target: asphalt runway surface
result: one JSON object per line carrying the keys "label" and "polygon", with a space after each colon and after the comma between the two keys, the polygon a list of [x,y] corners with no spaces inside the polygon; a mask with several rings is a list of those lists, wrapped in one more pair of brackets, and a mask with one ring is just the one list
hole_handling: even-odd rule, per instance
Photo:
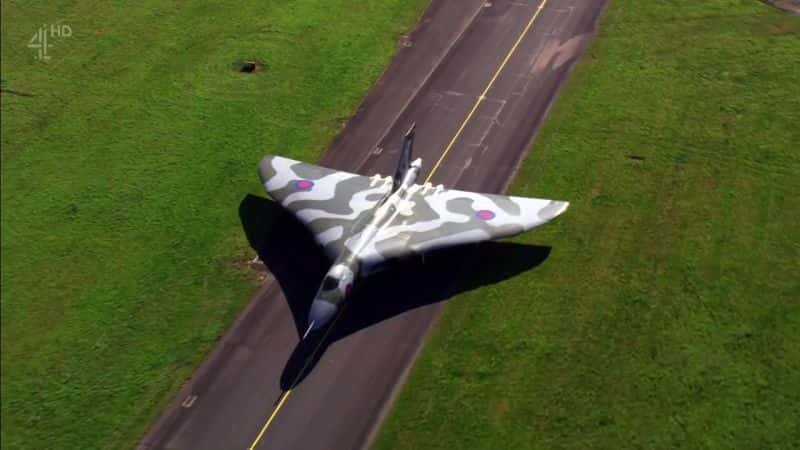
{"label": "asphalt runway surface", "polygon": [[[248,194],[238,206],[244,232],[268,269],[265,284],[137,447],[141,449],[357,449],[369,446],[448,298],[457,293],[503,280],[545,262],[550,248],[506,243],[491,243],[445,251],[398,263],[394,268],[366,279],[326,335],[300,343],[310,303],[328,263],[308,232],[273,201]],[[502,192],[529,149],[536,132],[560,88],[593,35],[606,0],[434,0],[350,122],[323,156],[322,165],[368,175],[394,173],[403,134],[412,122],[418,123],[413,157],[423,158],[422,178],[448,187],[492,193]],[[491,259],[492,270],[470,267]],[[257,161],[253,161],[253,175],[257,177]]]}

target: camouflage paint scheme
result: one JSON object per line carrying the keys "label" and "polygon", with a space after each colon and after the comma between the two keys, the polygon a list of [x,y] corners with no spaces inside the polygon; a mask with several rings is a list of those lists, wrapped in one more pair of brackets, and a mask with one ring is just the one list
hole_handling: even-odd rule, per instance
{"label": "camouflage paint scheme", "polygon": [[410,164],[402,175],[402,181],[395,185],[392,177],[373,176],[369,177],[321,167],[278,156],[265,156],[259,164],[260,176],[266,192],[307,226],[334,264],[326,279],[336,288],[326,289],[325,280],[312,306],[309,329],[315,329],[327,322],[348,295],[356,277],[376,271],[387,261],[440,248],[508,237],[546,223],[566,210],[568,202],[477,193],[449,189],[429,184],[414,184],[421,165],[419,158]]}

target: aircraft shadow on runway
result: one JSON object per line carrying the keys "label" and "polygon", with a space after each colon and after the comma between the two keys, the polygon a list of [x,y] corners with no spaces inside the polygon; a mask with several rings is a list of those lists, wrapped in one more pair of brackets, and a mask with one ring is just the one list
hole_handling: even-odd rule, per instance
{"label": "aircraft shadow on runway", "polygon": [[[539,265],[548,257],[551,249],[547,247],[504,242],[486,242],[481,244],[454,248],[430,253],[424,259],[417,257],[399,262],[389,269],[362,280],[341,316],[321,343],[321,335],[300,342],[286,363],[280,382],[282,390],[290,389],[302,381],[332,343],[365,328],[415,308],[445,300],[456,294],[499,282]],[[293,316],[299,338],[305,331],[310,305],[322,279],[330,264],[306,227],[274,201],[249,194],[240,203],[239,214],[248,241],[280,285]]]}

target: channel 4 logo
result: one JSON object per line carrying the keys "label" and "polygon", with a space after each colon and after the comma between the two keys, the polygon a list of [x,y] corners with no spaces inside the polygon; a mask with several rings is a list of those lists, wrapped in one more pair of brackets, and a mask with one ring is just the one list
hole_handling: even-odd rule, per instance
{"label": "channel 4 logo", "polygon": [[30,40],[27,46],[37,50],[36,60],[45,61],[50,60],[49,50],[54,47],[52,40],[60,38],[67,38],[72,36],[72,28],[68,25],[52,25],[44,25],[40,27]]}

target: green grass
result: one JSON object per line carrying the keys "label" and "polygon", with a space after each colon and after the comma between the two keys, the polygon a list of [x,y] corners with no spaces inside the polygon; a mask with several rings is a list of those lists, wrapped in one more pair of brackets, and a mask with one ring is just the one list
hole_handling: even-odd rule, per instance
{"label": "green grass", "polygon": [[[254,292],[253,275],[241,262],[252,257],[239,222],[238,205],[247,192],[261,192],[255,167],[262,154],[272,152],[314,161],[351,114],[394,53],[399,35],[411,27],[427,2],[423,0],[308,0],[249,2],[220,1],[146,1],[138,2],[2,2],[2,212],[2,449],[63,449],[130,448]],[[28,42],[40,25],[54,23],[70,25],[73,36],[52,41],[49,62],[36,61]],[[234,62],[252,58],[264,61],[268,70],[251,76],[231,70]]]}
{"label": "green grass", "polygon": [[552,246],[551,256],[540,266],[515,278],[459,296],[449,305],[375,445],[378,450],[418,449],[691,448],[800,448],[800,142],[800,20],[750,0],[670,1],[612,0],[597,39],[578,66],[511,189],[516,194],[571,200],[571,209],[551,225],[515,239],[519,242]]}

